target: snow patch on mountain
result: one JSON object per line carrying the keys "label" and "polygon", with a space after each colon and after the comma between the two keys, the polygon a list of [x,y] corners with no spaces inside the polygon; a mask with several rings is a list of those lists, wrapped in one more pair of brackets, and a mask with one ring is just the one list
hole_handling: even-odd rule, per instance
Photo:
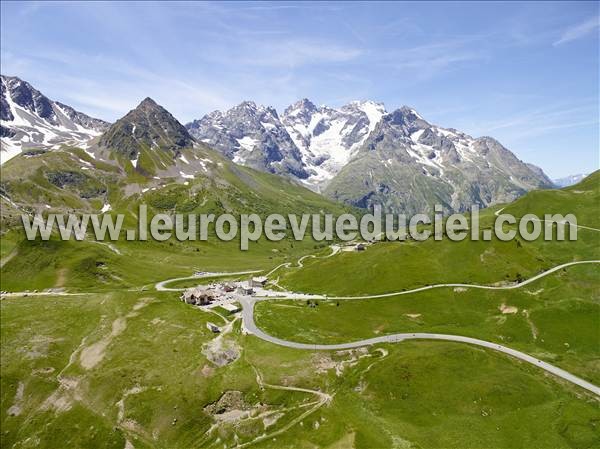
{"label": "snow patch on mountain", "polygon": [[368,122],[369,122],[368,126],[369,128],[368,133],[372,132],[377,124],[381,119],[386,112],[383,104],[377,103],[370,101],[366,101],[362,102],[355,102],[350,104],[354,104],[359,109],[367,115]]}
{"label": "snow patch on mountain", "polygon": [[108,127],[108,123],[85,115],[64,104],[50,100],[28,83],[16,77],[0,75],[0,139],[1,143],[0,160],[2,164],[24,151],[35,149],[42,149],[49,150],[58,148],[62,145],[84,146],[88,141],[98,136]]}
{"label": "snow patch on mountain", "polygon": [[258,142],[258,140],[253,138],[249,136],[244,136],[244,137],[240,139],[236,139],[239,145],[244,149],[250,152],[254,150],[256,145]]}
{"label": "snow patch on mountain", "polygon": [[292,105],[285,110],[281,120],[291,138],[302,153],[302,160],[311,175],[303,181],[310,186],[319,187],[324,185],[330,180],[345,166],[376,126],[386,112],[383,104],[367,101],[354,101],[338,109],[322,106],[317,108],[310,100],[304,99]]}

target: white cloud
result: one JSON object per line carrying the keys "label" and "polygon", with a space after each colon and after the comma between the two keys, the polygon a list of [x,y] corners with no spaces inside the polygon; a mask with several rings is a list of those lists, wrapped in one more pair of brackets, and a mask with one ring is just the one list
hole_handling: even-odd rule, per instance
{"label": "white cloud", "polygon": [[589,126],[598,124],[598,112],[596,102],[586,102],[579,104],[556,104],[541,108],[525,111],[519,114],[497,121],[483,122],[470,127],[470,131],[476,135],[495,135],[499,133],[510,137],[513,142],[544,135],[556,130]]}
{"label": "white cloud", "polygon": [[390,69],[408,74],[413,81],[420,81],[431,78],[442,72],[467,63],[488,58],[487,49],[473,45],[481,39],[475,35],[475,37],[435,42],[413,47],[396,49],[375,59],[374,63]]}
{"label": "white cloud", "polygon": [[563,31],[560,38],[552,44],[555,46],[557,46],[582,38],[595,31],[600,27],[600,16],[596,16],[588,19],[574,26],[570,27]]}
{"label": "white cloud", "polygon": [[213,62],[230,63],[233,58],[239,66],[279,68],[285,69],[296,68],[313,64],[322,64],[346,62],[354,60],[364,53],[361,49],[321,40],[293,39],[251,39],[246,38],[243,47],[234,50],[230,50],[218,55],[214,53],[210,56]]}

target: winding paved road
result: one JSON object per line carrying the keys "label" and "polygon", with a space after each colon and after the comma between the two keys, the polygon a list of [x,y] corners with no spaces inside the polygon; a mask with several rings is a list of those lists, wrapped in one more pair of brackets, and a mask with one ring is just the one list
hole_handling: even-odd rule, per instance
{"label": "winding paved road", "polygon": [[241,300],[242,308],[243,325],[246,331],[268,342],[289,348],[305,350],[343,350],[383,343],[396,343],[408,340],[438,340],[465,343],[491,349],[511,356],[536,366],[556,376],[581,387],[600,397],[600,388],[564,370],[524,353],[498,344],[474,338],[456,335],[425,333],[402,333],[380,336],[373,338],[338,344],[313,344],[292,342],[271,336],[263,331],[255,324],[253,315],[256,298],[246,297]]}
{"label": "winding paved road", "polygon": [[169,279],[164,281],[158,282],[155,286],[156,290],[161,291],[182,291],[186,288],[172,288],[166,287],[167,284],[178,281],[199,279],[217,277],[235,276],[239,275],[254,274],[263,272],[265,270],[255,270],[251,271],[231,272],[208,272],[198,276],[193,276],[177,278]]}
{"label": "winding paved road", "polygon": [[584,264],[600,264],[600,260],[585,260],[565,263],[554,267],[519,283],[503,286],[493,286],[473,284],[454,283],[440,284],[436,284],[418,288],[396,292],[375,295],[353,296],[327,296],[328,299],[372,299],[389,297],[413,293],[432,289],[448,287],[455,288],[457,287],[482,289],[491,290],[503,290],[518,289],[538,280],[539,279],[567,267]]}
{"label": "winding paved road", "polygon": [[[337,254],[342,250],[341,246],[337,245],[330,245],[331,253],[325,256],[317,256],[313,254],[306,255],[299,258],[296,263],[296,268],[303,268],[303,261],[308,258],[323,259],[329,258]],[[284,262],[271,270],[264,276],[268,277],[281,268],[285,267],[286,268],[293,268],[293,262]]]}
{"label": "winding paved road", "polygon": [[[245,330],[259,338],[274,344],[294,349],[309,350],[340,350],[349,349],[384,343],[396,343],[408,340],[438,340],[465,343],[494,350],[508,355],[536,366],[558,377],[581,387],[600,397],[600,387],[599,387],[555,366],[524,353],[498,344],[474,338],[456,335],[428,333],[402,333],[387,335],[344,343],[334,344],[318,344],[300,343],[281,339],[270,335],[261,330],[254,321],[254,306],[256,302],[278,298],[273,296],[258,297],[240,296],[238,299],[242,306],[242,322]],[[403,291],[376,295],[327,297],[329,299],[369,299],[396,296],[438,288],[448,287],[453,288],[457,287],[496,290],[508,290],[521,288],[541,278],[567,267],[584,264],[600,264],[600,260],[585,260],[565,263],[554,267],[520,283],[506,286],[490,286],[474,284],[439,284]],[[198,277],[171,279],[156,284],[156,290],[177,291],[185,290],[181,288],[168,288],[163,285],[177,280],[190,279],[202,279]],[[249,272],[227,273],[208,273],[205,277],[212,277],[216,275],[233,275],[255,273],[249,270]],[[282,297],[293,298],[294,293],[282,292]]]}

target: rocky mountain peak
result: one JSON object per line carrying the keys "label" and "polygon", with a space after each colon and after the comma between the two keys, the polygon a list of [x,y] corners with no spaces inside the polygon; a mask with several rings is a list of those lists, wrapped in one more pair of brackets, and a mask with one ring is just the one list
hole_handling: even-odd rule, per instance
{"label": "rocky mountain peak", "polygon": [[106,129],[109,124],[102,120],[91,117],[78,111],[67,105],[52,100],[47,97],[29,83],[17,77],[0,75],[0,137],[2,141],[0,159],[2,163],[27,149],[48,149],[59,147],[64,144],[75,145],[83,145]]}
{"label": "rocky mountain peak", "polygon": [[255,102],[253,101],[247,101],[247,100],[242,102],[238,105],[234,107],[234,109],[241,110],[251,111],[255,111],[257,110],[257,106]]}
{"label": "rocky mountain peak", "polygon": [[[244,101],[230,110],[226,114],[233,115],[244,116],[249,119],[254,120],[259,119],[264,121],[265,117],[270,118],[279,119],[277,112],[275,109],[269,106],[259,105],[252,101]],[[220,112],[221,116],[224,115]]]}
{"label": "rocky mountain peak", "polygon": [[278,118],[274,109],[247,102],[222,113],[210,114],[187,126],[193,136],[217,149],[236,163],[292,177],[329,196],[360,207],[365,207],[377,203],[388,204],[389,210],[427,210],[431,201],[440,201],[450,210],[465,210],[468,204],[476,203],[484,206],[513,199],[529,189],[548,186],[550,182],[542,172],[523,163],[494,139],[485,137],[477,139],[451,128],[443,128],[429,123],[411,106],[403,106],[388,114],[383,104],[368,100],[351,102],[338,108],[316,105],[306,98],[289,105]]}
{"label": "rocky mountain peak", "polygon": [[138,106],[116,122],[101,137],[99,145],[122,154],[131,159],[135,159],[141,147],[177,152],[182,149],[193,146],[194,140],[183,125],[164,108],[148,97],[143,100]]}
{"label": "rocky mountain peak", "polygon": [[225,112],[214,112],[188,124],[187,128],[194,137],[216,148],[235,162],[276,173],[291,175],[314,188],[332,178],[349,159],[375,127],[385,113],[383,104],[370,101],[356,101],[337,109],[324,106],[318,107],[308,99],[304,98],[287,107],[280,116],[274,108],[258,105],[250,101],[246,101]]}
{"label": "rocky mountain peak", "polygon": [[444,128],[431,124],[412,108],[404,106],[384,116],[356,154],[326,187],[325,193],[334,198],[361,207],[369,207],[375,204],[382,204],[390,211],[418,212],[429,211],[434,203],[442,204],[448,211],[465,211],[472,203],[484,207],[495,203],[511,201],[531,189],[549,187],[551,183],[541,170],[524,163],[495,139],[488,137],[475,138],[451,128]]}
{"label": "rocky mountain peak", "polygon": [[287,108],[296,108],[308,110],[316,110],[317,108],[314,103],[307,98],[302,98],[304,99],[299,100],[292,105]]}
{"label": "rocky mountain peak", "polygon": [[413,109],[407,106],[403,106],[395,110],[383,117],[382,122],[397,129],[401,129],[404,135],[409,136],[419,130],[426,130],[432,126],[426,121]]}
{"label": "rocky mountain peak", "polygon": [[291,174],[300,179],[306,179],[308,175],[303,166],[300,152],[286,131],[275,109],[267,106],[259,105],[251,101],[245,101],[226,111],[220,112],[216,111],[186,125],[191,135],[197,139],[213,147],[237,163],[243,164],[257,169],[274,173],[287,175]]}
{"label": "rocky mountain peak", "polygon": [[2,83],[3,87],[10,95],[11,100],[16,104],[29,111],[34,113],[40,117],[46,119],[56,120],[52,106],[52,102],[39,91],[31,86],[28,82],[24,81],[17,77],[7,76],[2,76]]}
{"label": "rocky mountain peak", "polygon": [[152,109],[163,108],[155,102],[151,97],[146,97],[145,99],[140,102],[136,109],[150,110]]}
{"label": "rocky mountain peak", "polygon": [[402,106],[401,108],[397,109],[390,114],[388,120],[395,124],[399,124],[410,125],[414,123],[420,123],[424,127],[429,125],[415,110],[407,106]]}
{"label": "rocky mountain peak", "polygon": [[283,111],[283,116],[288,117],[300,116],[301,117],[308,117],[319,109],[308,99],[304,98],[289,106]]}
{"label": "rocky mountain peak", "polygon": [[384,103],[372,101],[373,100],[356,100],[351,102],[341,107],[341,110],[349,110],[347,111],[356,110],[363,110],[366,108],[374,108],[379,110],[385,112],[385,107]]}

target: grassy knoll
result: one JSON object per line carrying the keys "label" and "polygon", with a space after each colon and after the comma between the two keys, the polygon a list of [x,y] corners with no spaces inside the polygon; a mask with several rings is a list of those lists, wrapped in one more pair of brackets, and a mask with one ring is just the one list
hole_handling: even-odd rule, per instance
{"label": "grassy knoll", "polygon": [[507,206],[503,211],[518,217],[533,213],[541,217],[546,214],[564,214],[573,213],[577,218],[578,224],[581,225],[599,228],[600,188],[600,171],[596,171],[577,184],[560,190],[547,190],[533,191]]}

